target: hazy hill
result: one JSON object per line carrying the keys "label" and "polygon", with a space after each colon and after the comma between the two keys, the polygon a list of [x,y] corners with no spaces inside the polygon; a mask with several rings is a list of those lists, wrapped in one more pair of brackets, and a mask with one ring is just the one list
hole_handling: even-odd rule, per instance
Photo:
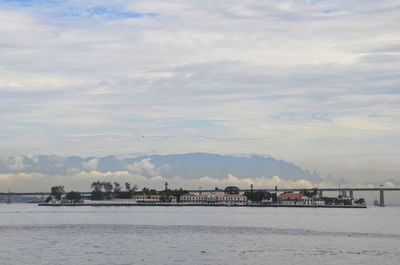
{"label": "hazy hill", "polygon": [[[134,164],[146,159],[153,165],[157,173],[167,178],[177,176],[188,179],[192,179],[207,176],[215,178],[223,178],[230,174],[241,178],[248,177],[267,177],[278,176],[282,179],[289,180],[305,179],[314,182],[324,181],[315,171],[311,172],[303,169],[292,163],[290,163],[270,157],[263,157],[255,155],[250,157],[244,157],[203,153],[190,153],[188,154],[156,155],[137,156],[139,157],[120,159],[114,156],[82,158],[78,156],[64,157],[52,155],[48,156],[42,155],[28,157],[24,156],[13,157],[0,161],[0,173],[13,173],[24,172],[29,173],[36,172],[51,175],[68,175],[74,172],[95,170],[103,172],[126,171],[131,171]],[[144,170],[140,173],[144,175],[150,174]],[[334,179],[329,177],[331,183]]]}

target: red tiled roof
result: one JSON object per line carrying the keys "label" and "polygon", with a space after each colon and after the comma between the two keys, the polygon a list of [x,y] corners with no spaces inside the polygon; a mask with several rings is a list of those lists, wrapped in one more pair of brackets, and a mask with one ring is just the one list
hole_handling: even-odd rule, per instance
{"label": "red tiled roof", "polygon": [[227,194],[229,195],[225,195],[225,197],[247,197],[245,195],[241,194]]}
{"label": "red tiled roof", "polygon": [[298,199],[304,196],[301,194],[289,193],[285,193],[287,194],[282,194],[277,197],[279,199],[285,198],[290,199]]}
{"label": "red tiled roof", "polygon": [[[241,194],[228,194],[218,193],[213,194],[217,197],[246,197],[245,195]],[[199,195],[193,194],[185,194],[181,196],[199,197],[206,197],[211,194],[207,193],[203,193]]]}
{"label": "red tiled roof", "polygon": [[134,197],[144,197],[149,198],[153,197],[156,198],[162,196],[160,195],[134,195]]}

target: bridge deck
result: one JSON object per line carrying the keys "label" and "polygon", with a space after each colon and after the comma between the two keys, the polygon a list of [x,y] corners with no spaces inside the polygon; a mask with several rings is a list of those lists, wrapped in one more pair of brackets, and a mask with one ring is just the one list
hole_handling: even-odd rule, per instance
{"label": "bridge deck", "polygon": [[[384,188],[386,187],[378,188],[360,188],[344,187],[342,188],[317,188],[318,191],[400,191],[400,188]],[[0,192],[0,195],[23,196],[44,196],[50,194],[50,192],[9,192],[11,193],[5,192]],[[286,189],[285,189],[280,188],[276,190],[279,192],[298,192],[303,190],[312,191],[313,189],[304,188]],[[201,193],[210,192],[216,192],[215,188],[212,190],[187,190],[188,192],[192,193],[196,193],[203,192]],[[261,191],[275,192],[275,189],[269,188],[265,189],[253,189],[253,191],[258,191],[263,190]],[[85,191],[81,192],[79,192],[83,195],[90,195],[91,192]],[[242,189],[241,192],[249,192],[252,190],[248,189]],[[223,190],[217,190],[217,192],[223,192]]]}

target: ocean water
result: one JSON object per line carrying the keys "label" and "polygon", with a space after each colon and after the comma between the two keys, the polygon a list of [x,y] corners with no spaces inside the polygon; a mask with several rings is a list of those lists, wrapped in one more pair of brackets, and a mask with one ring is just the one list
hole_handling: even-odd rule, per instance
{"label": "ocean water", "polygon": [[372,207],[365,209],[284,208],[191,207],[41,207],[29,204],[0,204],[0,264],[169,264],[276,264],[400,264],[400,207]]}

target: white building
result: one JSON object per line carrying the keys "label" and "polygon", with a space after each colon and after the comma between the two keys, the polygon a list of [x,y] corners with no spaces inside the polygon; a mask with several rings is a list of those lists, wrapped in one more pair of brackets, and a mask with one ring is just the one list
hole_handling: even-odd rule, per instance
{"label": "white building", "polygon": [[277,199],[279,204],[288,205],[317,205],[315,206],[321,205],[325,205],[325,201],[320,198],[315,198],[303,195],[304,194],[286,193],[278,196]]}
{"label": "white building", "polygon": [[131,198],[137,203],[176,203],[176,197],[172,195],[166,196],[168,195],[135,195]]}
{"label": "white building", "polygon": [[195,194],[185,194],[180,197],[180,203],[191,204],[216,205],[246,205],[248,200],[246,196],[241,194],[233,194],[231,195],[219,193],[204,193],[199,195]]}

